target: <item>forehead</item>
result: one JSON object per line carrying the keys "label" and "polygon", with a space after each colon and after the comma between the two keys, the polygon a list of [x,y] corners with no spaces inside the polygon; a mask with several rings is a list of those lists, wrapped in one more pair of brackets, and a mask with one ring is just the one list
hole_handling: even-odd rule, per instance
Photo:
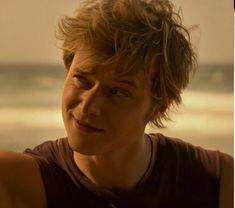
{"label": "forehead", "polygon": [[116,79],[121,78],[127,78],[131,80],[137,80],[135,81],[142,82],[148,80],[150,76],[148,74],[142,65],[143,64],[140,64],[138,60],[137,60],[135,64],[133,64],[131,69],[126,69],[125,66],[125,61],[127,60],[119,60],[118,62],[114,62],[113,60],[110,61],[105,55],[101,54],[91,54],[89,50],[78,50],[75,54],[72,64],[71,68],[75,69],[88,74],[92,74],[97,76],[99,75],[103,76],[108,75],[108,77]]}

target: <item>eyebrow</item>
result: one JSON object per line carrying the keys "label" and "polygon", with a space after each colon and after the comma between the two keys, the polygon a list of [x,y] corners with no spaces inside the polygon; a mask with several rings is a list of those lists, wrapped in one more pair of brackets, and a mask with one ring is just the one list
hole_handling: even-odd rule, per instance
{"label": "eyebrow", "polygon": [[[115,77],[112,79],[116,82],[128,85],[134,88],[139,89],[138,84],[137,86],[136,82],[124,79],[120,79],[120,78]],[[95,70],[90,71],[86,71],[78,67],[76,67],[76,70],[80,71],[78,72],[84,75],[91,75],[89,74],[93,75],[97,73],[96,72]]]}
{"label": "eyebrow", "polygon": [[83,69],[87,69],[90,67],[86,67],[80,68],[82,67],[75,67],[75,70],[82,74],[95,74],[95,71],[93,70],[85,70]]}

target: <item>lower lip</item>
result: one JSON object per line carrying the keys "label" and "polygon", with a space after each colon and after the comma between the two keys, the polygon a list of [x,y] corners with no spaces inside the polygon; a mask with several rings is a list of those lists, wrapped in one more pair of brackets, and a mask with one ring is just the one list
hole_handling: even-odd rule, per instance
{"label": "lower lip", "polygon": [[75,125],[77,129],[83,132],[90,133],[99,133],[103,131],[104,130],[100,130],[88,127],[89,126],[86,126],[79,124],[75,119],[73,120]]}

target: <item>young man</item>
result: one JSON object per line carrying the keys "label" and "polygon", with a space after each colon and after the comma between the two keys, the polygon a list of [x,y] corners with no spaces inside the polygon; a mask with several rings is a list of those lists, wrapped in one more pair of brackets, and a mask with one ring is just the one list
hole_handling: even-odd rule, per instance
{"label": "young man", "polygon": [[177,139],[169,138],[160,134],[148,135],[144,133],[145,126],[150,122],[158,127],[163,127],[163,121],[169,118],[168,111],[171,106],[180,104],[182,90],[187,86],[189,79],[189,74],[196,62],[196,58],[189,40],[189,33],[181,23],[180,16],[173,11],[173,6],[169,1],[155,0],[150,1],[138,0],[90,0],[83,3],[79,8],[75,17],[66,17],[60,22],[58,38],[63,41],[64,62],[67,70],[64,85],[62,100],[62,111],[67,137],[41,144],[32,150],[28,149],[23,153],[5,152],[0,152],[0,199],[1,207],[50,207],[103,207],[118,207],[122,208],[131,207],[156,207],[165,208],[170,207],[231,208],[233,201],[233,166],[232,157],[217,151],[210,151],[189,144]]}

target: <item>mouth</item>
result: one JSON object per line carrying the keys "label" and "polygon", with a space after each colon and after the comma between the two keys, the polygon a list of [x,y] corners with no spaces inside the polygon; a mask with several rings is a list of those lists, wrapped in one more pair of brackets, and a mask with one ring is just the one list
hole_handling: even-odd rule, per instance
{"label": "mouth", "polygon": [[87,123],[82,121],[75,118],[74,117],[74,121],[76,128],[84,132],[92,133],[99,132],[103,132],[104,130],[105,129],[101,129],[93,126]]}

